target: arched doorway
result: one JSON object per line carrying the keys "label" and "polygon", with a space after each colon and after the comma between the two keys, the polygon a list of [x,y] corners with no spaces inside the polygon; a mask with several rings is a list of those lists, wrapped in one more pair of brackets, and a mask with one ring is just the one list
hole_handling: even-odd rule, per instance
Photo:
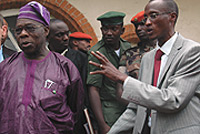
{"label": "arched doorway", "polygon": [[[51,16],[56,17],[54,18],[60,19],[67,23],[71,32],[73,32],[78,31],[83,32],[92,36],[93,40],[91,41],[91,45],[95,45],[98,40],[94,31],[90,24],[81,12],[78,10],[66,0],[62,1],[56,0],[50,0],[52,1],[46,0],[35,0],[37,1],[44,5],[50,12]],[[10,27],[12,28],[15,21],[12,20],[17,18],[16,17],[18,13],[19,8],[27,3],[32,0],[17,0],[19,1],[13,0],[8,0],[10,1],[5,0],[1,0],[0,2],[1,8],[1,12],[8,22]],[[5,13],[10,11],[8,10],[17,10],[12,13],[16,13],[13,15],[9,15]],[[10,26],[11,24],[12,26]]]}

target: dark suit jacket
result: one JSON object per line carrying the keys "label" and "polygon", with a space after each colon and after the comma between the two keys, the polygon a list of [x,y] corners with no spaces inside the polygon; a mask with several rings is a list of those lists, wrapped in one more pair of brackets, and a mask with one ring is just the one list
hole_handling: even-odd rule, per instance
{"label": "dark suit jacket", "polygon": [[3,55],[4,59],[5,59],[9,57],[14,53],[17,51],[15,51],[10,49],[3,45]]}
{"label": "dark suit jacket", "polygon": [[85,53],[75,50],[74,50],[70,48],[69,49],[64,55],[65,56],[71,60],[75,65],[79,71],[82,79],[83,81],[84,89],[85,87],[86,80],[87,74],[87,63],[88,65],[87,55]]}

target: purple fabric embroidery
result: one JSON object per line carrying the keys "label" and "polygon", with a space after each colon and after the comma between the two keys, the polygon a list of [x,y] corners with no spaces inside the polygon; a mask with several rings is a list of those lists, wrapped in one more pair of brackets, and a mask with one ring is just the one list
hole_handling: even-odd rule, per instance
{"label": "purple fabric embroidery", "polygon": [[31,61],[28,62],[28,67],[27,71],[26,76],[24,87],[23,96],[22,102],[25,106],[26,111],[27,111],[27,107],[30,103],[32,94],[34,79],[34,74],[36,67],[36,63],[35,63]]}

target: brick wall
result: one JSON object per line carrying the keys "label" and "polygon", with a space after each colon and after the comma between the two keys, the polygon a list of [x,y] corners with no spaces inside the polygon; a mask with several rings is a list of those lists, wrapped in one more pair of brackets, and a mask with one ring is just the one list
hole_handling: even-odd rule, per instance
{"label": "brick wall", "polygon": [[[66,0],[35,0],[42,4],[50,11],[51,15],[58,19],[60,19],[67,23],[71,32],[79,31],[82,32],[89,34],[93,39],[91,42],[92,47],[98,40],[93,28],[83,14]],[[24,5],[31,0],[0,0],[0,9],[3,10],[18,8],[19,8]],[[124,39],[132,42],[132,41],[136,42],[137,40],[137,38],[133,32],[134,31],[134,27],[130,25],[126,25],[125,28],[126,28],[125,32],[122,36]]]}

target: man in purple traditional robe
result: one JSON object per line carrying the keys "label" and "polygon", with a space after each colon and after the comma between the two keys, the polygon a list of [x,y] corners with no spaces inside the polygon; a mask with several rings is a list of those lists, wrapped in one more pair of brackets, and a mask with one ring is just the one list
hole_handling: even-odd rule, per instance
{"label": "man in purple traditional robe", "polygon": [[37,2],[34,1],[27,4],[21,8],[17,20],[15,32],[15,35],[22,52],[16,53],[9,58],[3,61],[0,65],[0,118],[0,134],[6,133],[7,134],[73,134],[73,129],[79,113],[83,106],[83,96],[84,92],[80,75],[76,67],[70,60],[59,54],[49,51],[46,46],[46,37],[49,32],[49,27],[50,15],[46,8]]}

